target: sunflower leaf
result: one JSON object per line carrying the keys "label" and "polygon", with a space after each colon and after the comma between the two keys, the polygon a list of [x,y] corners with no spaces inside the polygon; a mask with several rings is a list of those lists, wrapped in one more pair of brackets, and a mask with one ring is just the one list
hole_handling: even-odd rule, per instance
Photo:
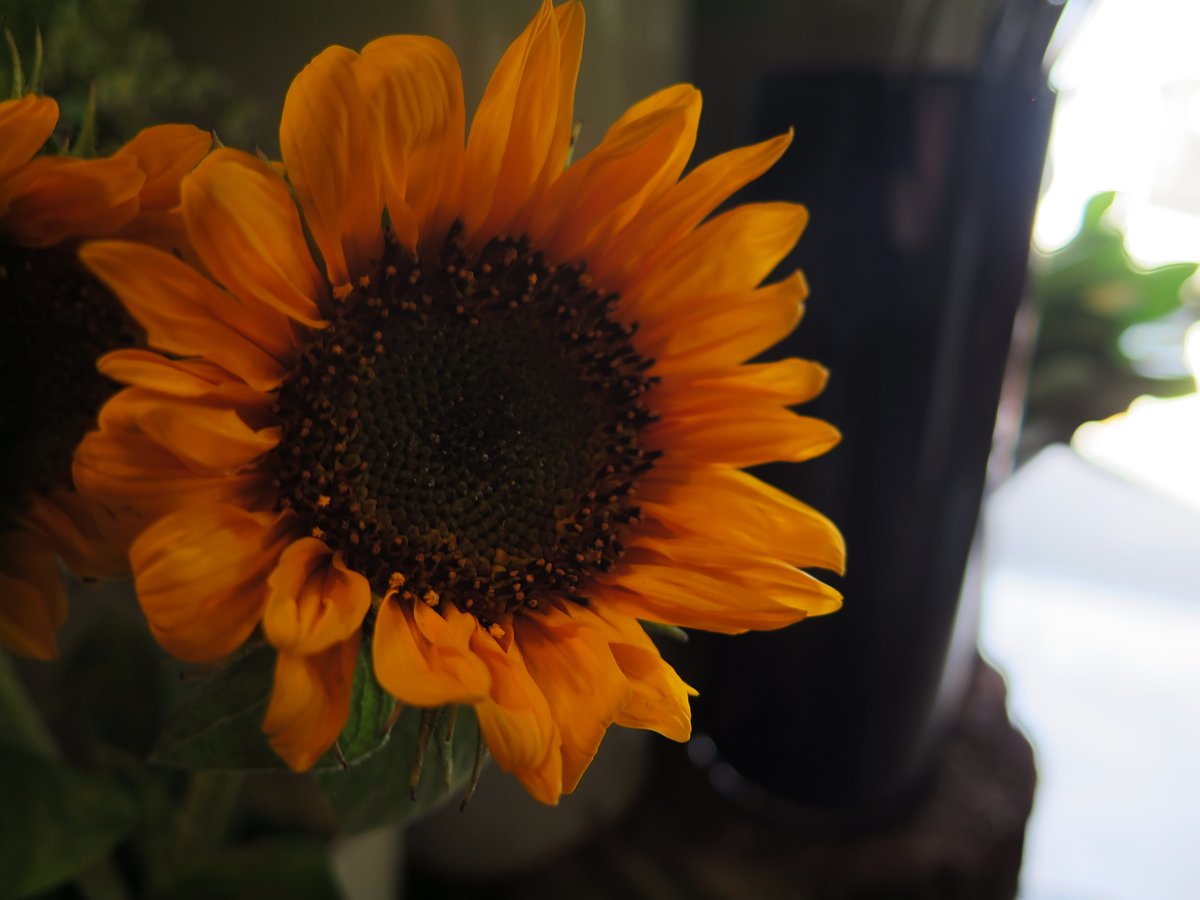
{"label": "sunflower leaf", "polygon": [[410,793],[411,763],[417,752],[422,717],[420,708],[408,707],[400,715],[385,741],[375,751],[340,769],[323,769],[316,773],[317,780],[329,801],[339,824],[345,832],[355,833],[388,823],[412,818],[434,808],[464,788],[476,753],[478,725],[470,707],[458,708],[451,740],[447,742],[440,737],[428,748],[414,797]]}
{"label": "sunflower leaf", "polygon": [[138,816],[137,806],[129,790],[118,780],[83,771],[63,761],[50,759],[34,751],[0,745],[0,879],[0,897],[27,897],[79,876],[86,870],[103,861],[112,848],[134,829]]}
{"label": "sunflower leaf", "polygon": [[330,769],[339,769],[346,765],[352,766],[368,757],[389,740],[388,722],[395,705],[395,700],[381,688],[374,676],[369,647],[366,642],[360,651],[351,691],[349,718],[337,742],[343,759],[337,759],[334,754],[327,754],[318,762],[317,770]]}
{"label": "sunflower leaf", "polygon": [[152,762],[188,768],[238,770],[279,769],[284,765],[270,747],[261,728],[271,688],[275,655],[271,648],[260,646],[245,653],[200,683],[193,692],[168,714],[166,723],[156,742],[151,758]]}

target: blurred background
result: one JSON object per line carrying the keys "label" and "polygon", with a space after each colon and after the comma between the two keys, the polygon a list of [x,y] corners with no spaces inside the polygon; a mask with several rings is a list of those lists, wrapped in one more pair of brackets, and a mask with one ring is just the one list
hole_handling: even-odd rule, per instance
{"label": "blurred background", "polygon": [[[776,169],[737,199],[792,199],[809,204],[813,223],[785,268],[803,267],[813,287],[808,315],[795,336],[775,354],[814,357],[833,370],[829,390],[810,410],[841,427],[845,442],[826,459],[760,473],[831,515],[845,529],[850,551],[844,611],[776,634],[694,639],[663,650],[698,689],[695,740],[683,748],[638,733],[612,733],[579,791],[554,812],[535,806],[510,779],[489,771],[469,811],[445,810],[399,834],[390,831],[344,846],[338,864],[354,896],[891,897],[1192,898],[1200,881],[1200,652],[1200,395],[1200,302],[1195,279],[1200,246],[1200,5],[1191,0],[625,0],[587,0],[588,31],[576,105],[584,153],[628,104],[673,81],[693,81],[706,96],[695,160],[796,127],[796,143]],[[100,145],[113,147],[147,123],[178,119],[213,128],[225,144],[277,153],[277,119],[291,75],[330,42],[356,47],[383,33],[434,33],[457,51],[472,106],[502,50],[533,13],[535,0],[292,0],[288,1],[4,0],[3,17],[27,54],[37,25],[46,37],[46,89],[63,103],[62,138],[79,126],[91,82],[97,86]]]}

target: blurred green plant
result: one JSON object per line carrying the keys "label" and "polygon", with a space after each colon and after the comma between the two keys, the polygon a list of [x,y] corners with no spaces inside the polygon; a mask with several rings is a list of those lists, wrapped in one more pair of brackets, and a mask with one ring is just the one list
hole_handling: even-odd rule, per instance
{"label": "blurred green plant", "polygon": [[1108,417],[1126,409],[1140,395],[1175,396],[1195,390],[1194,383],[1181,364],[1158,372],[1128,352],[1128,335],[1153,325],[1179,358],[1185,329],[1200,317],[1200,310],[1185,298],[1184,284],[1197,272],[1197,263],[1181,263],[1146,269],[1137,266],[1126,251],[1124,235],[1106,216],[1116,198],[1113,191],[1094,195],[1087,203],[1079,230],[1070,242],[1035,266],[1033,288],[1040,324],[1031,367],[1022,456],[1050,442],[1068,441],[1079,424]]}
{"label": "blurred green plant", "polygon": [[[97,147],[103,152],[112,151],[146,125],[180,120],[216,130],[227,144],[245,144],[254,110],[252,103],[237,94],[231,81],[213,70],[179,61],[170,40],[146,19],[146,0],[6,0],[0,8],[0,19],[12,31],[22,57],[30,62],[35,56],[35,35],[40,28],[44,43],[43,91],[58,100],[61,111],[59,138],[64,140],[77,133],[85,115],[93,82],[97,97]],[[0,97],[10,97],[13,87],[10,66],[0,64]]]}

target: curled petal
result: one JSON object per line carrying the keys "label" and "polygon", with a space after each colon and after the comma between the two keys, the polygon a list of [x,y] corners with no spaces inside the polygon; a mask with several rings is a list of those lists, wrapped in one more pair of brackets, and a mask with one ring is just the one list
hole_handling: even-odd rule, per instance
{"label": "curled petal", "polygon": [[371,603],[371,586],[361,574],[347,569],[340,553],[335,554],[322,541],[309,537],[295,541],[283,552],[275,569],[268,578],[268,594],[263,620],[264,631],[273,645],[288,653],[313,654],[343,640],[360,628]]}
{"label": "curled petal", "polygon": [[478,627],[475,617],[460,612],[451,604],[445,604],[445,617],[420,600],[406,600],[388,595],[380,607],[376,621],[373,642],[373,655],[376,675],[380,685],[399,701],[416,706],[437,706],[450,703],[472,703],[486,695],[491,684],[487,667],[470,647],[470,636]]}

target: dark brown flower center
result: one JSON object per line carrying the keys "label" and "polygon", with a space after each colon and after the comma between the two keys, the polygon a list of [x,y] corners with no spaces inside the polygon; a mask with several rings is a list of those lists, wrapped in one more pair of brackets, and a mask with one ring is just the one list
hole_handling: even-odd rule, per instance
{"label": "dark brown flower center", "polygon": [[294,509],[307,530],[344,554],[348,565],[367,576],[378,594],[397,586],[402,595],[434,604],[448,600],[488,621],[553,594],[586,603],[581,584],[588,571],[607,569],[622,552],[620,530],[639,514],[633,498],[637,477],[653,465],[654,455],[639,446],[639,429],[652,418],[644,403],[650,365],[629,344],[633,329],[612,319],[614,297],[594,290],[581,265],[552,266],[524,240],[496,238],[475,256],[452,233],[439,254],[419,258],[389,241],[377,277],[336,303],[330,326],[316,334],[278,394],[277,410],[285,436],[274,454],[281,507]]}
{"label": "dark brown flower center", "polygon": [[113,295],[77,263],[74,247],[25,248],[0,240],[0,309],[4,312],[0,335],[0,527],[7,527],[34,494],[70,484],[70,465],[75,446],[94,422],[99,408],[118,386],[96,372],[96,358],[111,350],[134,343],[138,330]]}

